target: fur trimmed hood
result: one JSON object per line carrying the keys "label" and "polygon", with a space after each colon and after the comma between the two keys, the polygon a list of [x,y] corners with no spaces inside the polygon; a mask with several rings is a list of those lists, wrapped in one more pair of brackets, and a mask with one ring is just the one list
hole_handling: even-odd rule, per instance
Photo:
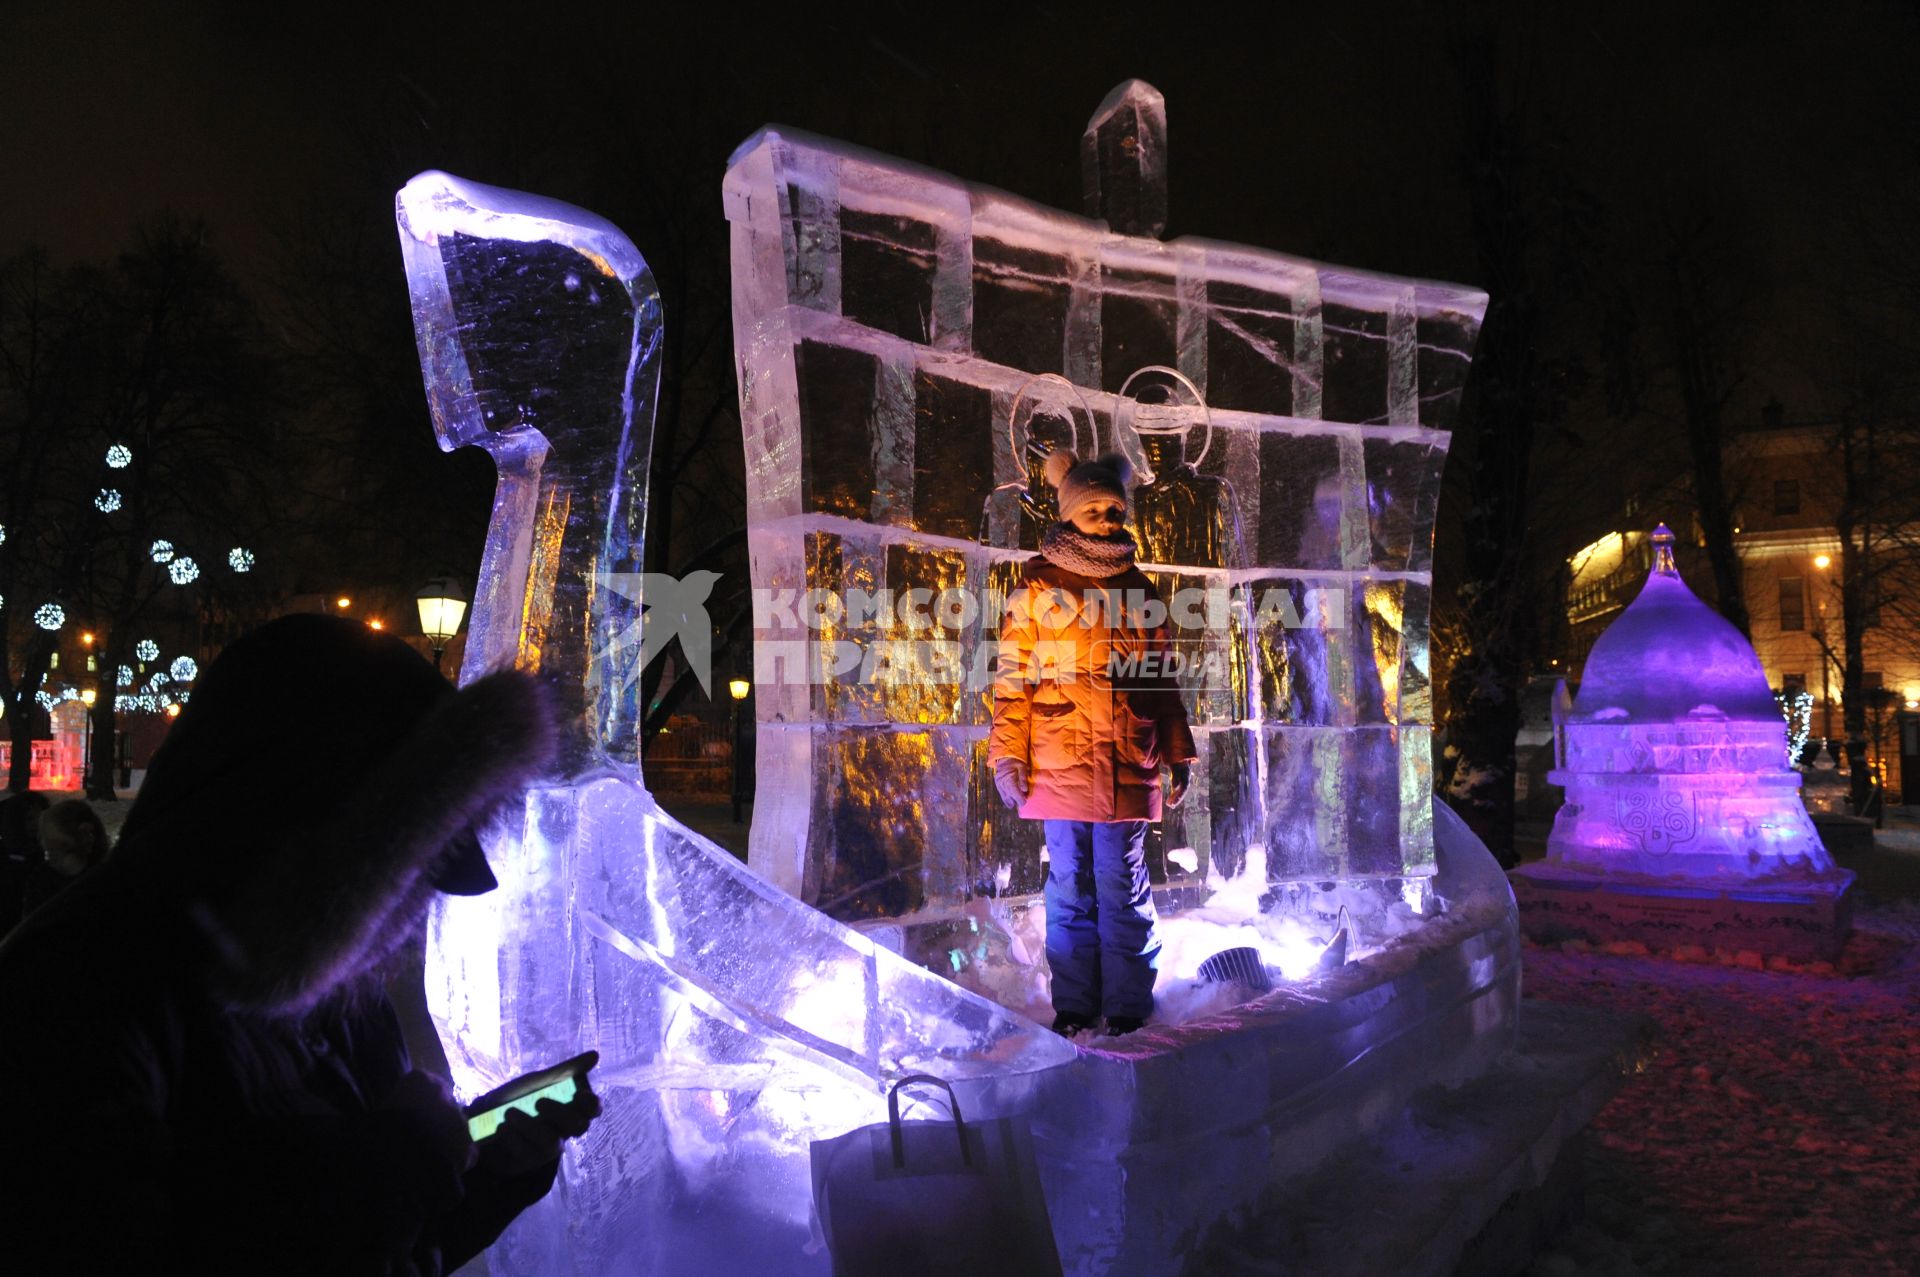
{"label": "fur trimmed hood", "polygon": [[126,887],[154,892],[156,906],[178,910],[204,956],[209,993],[226,1006],[274,1016],[298,1016],[349,986],[406,942],[458,843],[514,805],[551,764],[557,738],[545,687],[523,673],[496,672],[458,691],[405,643],[341,618],[298,616],[279,619],[235,642],[210,666],[153,762],[109,866]]}

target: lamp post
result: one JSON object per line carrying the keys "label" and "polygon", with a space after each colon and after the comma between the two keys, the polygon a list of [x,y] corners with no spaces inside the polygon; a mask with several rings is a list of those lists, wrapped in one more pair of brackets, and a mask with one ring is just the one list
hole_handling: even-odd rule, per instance
{"label": "lamp post", "polygon": [[[1823,747],[1831,751],[1832,725],[1832,707],[1830,693],[1829,667],[1832,663],[1825,622],[1827,611],[1826,589],[1822,589],[1816,603],[1818,622],[1818,643],[1820,651],[1823,720]],[[1830,555],[1822,553],[1814,556],[1811,563],[1817,572],[1825,572],[1831,565]]]}
{"label": "lamp post", "polygon": [[1882,686],[1866,689],[1865,700],[1870,713],[1874,763],[1873,770],[1874,786],[1873,797],[1875,828],[1884,828],[1885,802],[1885,766],[1883,750],[1883,719],[1886,711],[1894,706],[1900,698],[1893,689]]}
{"label": "lamp post", "polygon": [[416,593],[416,603],[420,618],[422,633],[432,645],[437,670],[441,668],[444,651],[448,643],[458,630],[470,600],[458,582],[450,576],[441,576],[430,581]]}
{"label": "lamp post", "polygon": [[[94,688],[86,688],[81,691],[81,701],[85,707],[83,736],[82,793],[87,794],[92,788],[92,738],[94,727],[93,715],[98,694]],[[84,651],[84,670],[89,676],[95,672],[97,664],[94,652],[96,637],[92,630],[83,630],[79,638]]]}
{"label": "lamp post", "polygon": [[728,683],[731,705],[732,741],[730,750],[732,819],[735,824],[741,823],[744,800],[744,772],[741,765],[743,749],[742,714],[743,705],[751,690],[751,684],[745,677],[733,677]]}
{"label": "lamp post", "polygon": [[[92,688],[82,689],[80,700],[85,707],[83,741],[82,794],[90,792],[92,781],[92,760],[91,753],[93,726],[93,710],[97,700],[97,691]],[[91,635],[86,635],[85,640],[90,647]]]}

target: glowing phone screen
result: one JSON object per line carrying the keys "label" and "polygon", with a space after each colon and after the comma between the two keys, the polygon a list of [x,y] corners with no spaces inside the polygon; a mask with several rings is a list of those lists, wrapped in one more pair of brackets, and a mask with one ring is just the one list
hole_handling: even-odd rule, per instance
{"label": "glowing phone screen", "polygon": [[556,1082],[469,1118],[470,1137],[477,1143],[496,1133],[509,1110],[518,1109],[534,1117],[539,1102],[544,1099],[551,1099],[563,1104],[573,1100],[577,1092],[577,1074],[569,1074]]}

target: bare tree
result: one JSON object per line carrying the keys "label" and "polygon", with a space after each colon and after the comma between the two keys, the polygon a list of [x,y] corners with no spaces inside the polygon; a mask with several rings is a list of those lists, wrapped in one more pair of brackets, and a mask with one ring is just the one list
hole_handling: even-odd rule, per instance
{"label": "bare tree", "polygon": [[1668,359],[1684,419],[1696,513],[1714,583],[1717,608],[1745,636],[1751,636],[1743,570],[1735,542],[1738,509],[1744,494],[1726,463],[1727,409],[1746,379],[1741,360],[1754,284],[1753,269],[1758,256],[1711,214],[1694,210],[1673,212],[1665,220],[1661,270],[1669,304]]}
{"label": "bare tree", "polygon": [[[1837,363],[1827,384],[1837,395],[1829,445],[1835,463],[1829,500],[1840,557],[1830,591],[1838,609],[1820,599],[1813,634],[1825,660],[1840,672],[1851,796],[1855,811],[1867,811],[1875,786],[1869,753],[1869,714],[1876,690],[1867,686],[1870,632],[1876,656],[1920,660],[1920,529],[1920,389],[1904,371],[1911,361],[1903,357],[1905,319],[1887,314],[1866,321],[1854,309],[1835,329],[1842,334]],[[1830,624],[1837,609],[1838,634]]]}
{"label": "bare tree", "polygon": [[134,246],[108,269],[80,266],[54,271],[35,253],[18,259],[7,275],[8,322],[0,325],[0,352],[10,373],[3,402],[13,456],[23,467],[8,495],[11,551],[4,567],[11,597],[59,608],[63,621],[43,625],[22,606],[10,610],[7,686],[14,748],[9,785],[26,787],[40,694],[64,624],[83,624],[94,634],[93,741],[90,795],[110,800],[118,698],[114,671],[138,665],[136,628],[159,623],[171,643],[203,654],[226,619],[259,597],[251,575],[265,522],[269,420],[262,411],[269,377],[252,344],[255,329],[246,300],[212,254],[201,228],[163,217],[138,232]]}
{"label": "bare tree", "polygon": [[1464,639],[1447,683],[1447,735],[1453,774],[1449,795],[1481,837],[1506,864],[1513,861],[1515,741],[1521,722],[1520,694],[1534,655],[1540,584],[1549,574],[1532,527],[1538,438],[1559,423],[1568,400],[1584,381],[1578,362],[1549,354],[1591,271],[1602,211],[1561,166],[1541,105],[1529,32],[1493,5],[1476,8],[1453,32],[1449,47],[1460,90],[1463,131],[1462,165],[1482,283],[1491,295],[1461,428],[1455,435],[1455,493],[1465,507],[1458,624]]}
{"label": "bare tree", "polygon": [[4,696],[11,753],[8,788],[23,791],[30,785],[31,740],[44,733],[45,714],[37,700],[57,646],[53,632],[31,621],[39,605],[53,602],[63,573],[54,565],[57,522],[72,517],[72,510],[52,500],[53,479],[65,466],[64,446],[84,421],[89,350],[98,321],[93,297],[73,287],[70,273],[55,268],[42,251],[29,249],[0,268],[0,425],[0,615],[0,696]]}

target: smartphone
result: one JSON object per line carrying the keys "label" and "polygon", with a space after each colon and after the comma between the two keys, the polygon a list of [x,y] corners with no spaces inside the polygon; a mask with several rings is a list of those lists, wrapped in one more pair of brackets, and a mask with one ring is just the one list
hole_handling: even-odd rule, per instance
{"label": "smartphone", "polygon": [[509,1111],[516,1109],[536,1117],[540,1100],[550,1099],[563,1104],[571,1101],[579,1092],[580,1081],[598,1062],[598,1051],[589,1051],[544,1070],[525,1075],[479,1097],[466,1107],[470,1137],[477,1143],[495,1134]]}

